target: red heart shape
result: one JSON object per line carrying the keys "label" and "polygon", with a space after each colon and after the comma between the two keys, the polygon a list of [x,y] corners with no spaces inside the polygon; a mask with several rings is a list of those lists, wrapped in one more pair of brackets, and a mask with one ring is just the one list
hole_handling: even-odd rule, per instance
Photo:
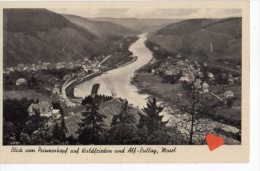
{"label": "red heart shape", "polygon": [[208,145],[210,151],[212,151],[219,147],[223,145],[224,141],[224,140],[223,138],[219,136],[215,136],[214,134],[210,133],[208,135],[207,133],[206,140],[206,141]]}

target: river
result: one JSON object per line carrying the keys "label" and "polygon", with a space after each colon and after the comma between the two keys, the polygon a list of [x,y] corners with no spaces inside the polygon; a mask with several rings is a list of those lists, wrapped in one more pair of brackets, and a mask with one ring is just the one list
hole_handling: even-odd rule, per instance
{"label": "river", "polygon": [[137,56],[137,60],[133,62],[128,65],[111,70],[99,76],[85,82],[79,85],[74,93],[75,97],[83,97],[87,96],[91,94],[92,85],[96,83],[100,83],[99,94],[112,95],[112,92],[114,92],[118,95],[116,96],[129,100],[127,101],[135,106],[144,107],[146,104],[148,95],[143,94],[139,94],[137,88],[131,83],[131,79],[134,75],[134,72],[149,62],[152,58],[152,52],[145,46],[145,42],[147,39],[147,34],[140,34],[138,40],[131,45],[130,45],[129,49],[133,54],[133,56]]}
{"label": "river", "polygon": [[[123,66],[112,70],[106,73],[92,79],[86,81],[78,86],[76,91],[73,93],[77,97],[81,97],[83,98],[91,94],[92,85],[96,83],[100,83],[99,94],[112,95],[112,92],[116,92],[117,96],[128,100],[128,102],[140,108],[146,107],[147,98],[150,97],[146,94],[139,94],[137,88],[131,83],[131,79],[134,75],[135,71],[149,62],[152,58],[152,52],[145,46],[145,42],[147,38],[147,34],[139,34],[139,39],[130,46],[129,49],[133,54],[135,56],[137,56],[137,60],[128,65]],[[180,132],[189,136],[190,122],[185,121],[191,116],[187,114],[179,114],[171,115],[175,112],[171,109],[165,107],[162,113],[164,115],[163,120],[169,120],[168,124],[171,125],[176,126]],[[235,127],[216,122],[209,119],[203,121],[208,123],[206,127],[203,125],[197,124],[197,127],[199,128],[205,127],[204,134],[207,132],[213,132],[214,128],[219,127],[227,131],[237,133],[239,130]],[[240,143],[233,140],[224,136],[225,141],[232,141],[232,143]],[[201,136],[194,134],[194,139],[200,140],[199,139]]]}

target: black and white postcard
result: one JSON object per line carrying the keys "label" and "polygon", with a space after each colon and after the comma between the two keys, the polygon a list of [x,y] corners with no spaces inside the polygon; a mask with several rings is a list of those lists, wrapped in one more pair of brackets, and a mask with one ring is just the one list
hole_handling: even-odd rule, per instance
{"label": "black and white postcard", "polygon": [[159,162],[166,163],[179,162],[245,162],[249,160],[249,16],[249,2],[244,0],[222,2],[217,1],[129,2],[11,2],[1,4],[1,65],[1,139],[0,158],[2,163],[84,163]]}

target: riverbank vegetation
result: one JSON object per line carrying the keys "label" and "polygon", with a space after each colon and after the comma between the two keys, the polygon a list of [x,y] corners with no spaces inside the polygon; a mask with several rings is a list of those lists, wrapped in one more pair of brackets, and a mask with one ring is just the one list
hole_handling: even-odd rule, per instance
{"label": "riverbank vegetation", "polygon": [[[39,111],[35,111],[35,115],[30,115],[27,110],[32,101],[27,99],[17,100],[10,100],[4,101],[4,141],[4,145],[55,145],[60,144],[76,145],[101,144],[105,145],[150,144],[156,144],[160,145],[165,144],[186,144],[188,143],[177,129],[173,127],[166,126],[167,121],[163,121],[163,115],[161,115],[163,107],[158,105],[155,98],[148,100],[147,106],[138,112],[139,117],[137,118],[132,112],[131,105],[126,101],[122,101],[122,106],[118,113],[113,114],[109,127],[105,126],[105,122],[107,122],[107,115],[105,115],[99,110],[100,106],[103,102],[99,100],[99,96],[97,99],[89,97],[88,100],[83,102],[85,108],[80,117],[71,125],[70,120],[64,118],[65,114],[60,103],[53,103],[53,107],[59,109],[61,112],[61,117],[58,119],[53,119],[41,116]],[[78,128],[72,130],[70,127],[76,124]],[[69,134],[70,130],[74,132],[76,136]],[[10,108],[14,102],[16,107],[14,108]]]}
{"label": "riverbank vegetation", "polygon": [[122,39],[119,46],[118,47],[120,48],[110,54],[110,56],[102,65],[102,66],[107,67],[112,69],[113,68],[119,67],[119,66],[124,64],[133,60],[134,57],[133,57],[131,52],[129,50],[129,46],[139,38],[137,37],[127,37],[129,38]]}
{"label": "riverbank vegetation", "polygon": [[[148,40],[145,45],[153,52],[154,57],[152,61],[137,71],[131,82],[136,85],[141,93],[149,94],[159,99],[164,104],[170,107],[174,111],[175,118],[180,118],[181,125],[186,121],[186,135],[191,135],[185,139],[190,139],[190,144],[194,143],[191,137],[193,137],[193,122],[196,122],[196,128],[201,130],[201,126],[209,129],[202,131],[198,135],[194,136],[197,139],[204,136],[206,131],[214,131],[220,133],[229,132],[224,134],[233,140],[224,140],[229,143],[240,142],[241,118],[241,74],[238,70],[222,67],[210,65],[206,61],[202,62],[191,60],[179,53],[171,52]],[[193,94],[191,86],[188,90],[184,83],[194,82],[198,87],[205,89],[207,96],[205,96],[207,103],[201,104],[192,109],[192,98],[185,97],[188,93]],[[233,127],[237,131],[222,131],[226,129],[215,129],[211,125],[217,123]],[[193,113],[198,113],[203,116],[196,117],[196,119],[192,119]],[[203,119],[204,125],[198,123],[203,117],[208,119]],[[204,108],[203,112],[194,110],[199,110],[199,108]],[[210,108],[207,106],[213,102],[214,102]],[[204,142],[195,142],[196,145]],[[204,96],[202,97],[197,99],[203,100]],[[193,79],[194,74],[198,77]],[[177,126],[181,129],[184,126]],[[187,106],[188,110],[184,110]],[[181,98],[181,100],[175,100]],[[237,66],[232,66],[233,68]],[[226,127],[222,125],[221,127]]]}

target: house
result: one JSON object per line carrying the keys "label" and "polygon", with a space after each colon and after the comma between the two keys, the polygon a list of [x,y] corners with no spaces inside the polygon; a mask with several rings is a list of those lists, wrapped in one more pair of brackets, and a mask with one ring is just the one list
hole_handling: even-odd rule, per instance
{"label": "house", "polygon": [[21,63],[17,65],[17,69],[21,71],[24,69],[24,65],[25,64]]}
{"label": "house", "polygon": [[152,64],[156,63],[156,61],[152,59],[150,62]]}
{"label": "house", "polygon": [[53,109],[51,112],[53,118],[57,119],[61,117],[60,110],[61,109]]}
{"label": "house", "polygon": [[36,67],[35,64],[33,64],[29,66],[28,69],[30,71],[36,71]]}
{"label": "house", "polygon": [[71,79],[73,77],[69,74],[68,74],[64,76],[63,79],[65,81]]}
{"label": "house", "polygon": [[208,77],[210,78],[214,78],[214,77],[213,73],[208,72]]}
{"label": "house", "polygon": [[57,84],[56,83],[52,91],[53,94],[59,95],[60,93],[59,85]]}
{"label": "house", "polygon": [[93,67],[93,72],[97,73],[98,72],[100,71],[98,67]]}
{"label": "house", "polygon": [[16,80],[16,86],[26,85],[27,83],[26,79],[22,78],[20,78]]}
{"label": "house", "polygon": [[224,92],[224,94],[223,94],[225,99],[233,98],[234,97],[234,93],[232,91],[228,90],[229,91]]}
{"label": "house", "polygon": [[89,60],[90,62],[89,57],[85,57],[84,60],[84,61],[89,62]]}
{"label": "house", "polygon": [[235,81],[233,77],[229,77],[231,78],[228,78],[228,81],[229,85],[233,85]]}
{"label": "house", "polygon": [[191,80],[189,76],[184,76],[180,78],[179,81],[183,81],[190,82]]}
{"label": "house", "polygon": [[91,67],[87,65],[83,65],[82,68],[87,74],[89,71],[91,71]]}
{"label": "house", "polygon": [[194,84],[195,88],[199,89],[202,88],[201,83],[202,82],[201,79],[196,79]]}
{"label": "house", "polygon": [[28,66],[24,66],[23,70],[26,71],[30,68]]}
{"label": "house", "polygon": [[235,81],[234,80],[233,76],[230,72],[228,75],[228,81],[230,85],[233,85]]}
{"label": "house", "polygon": [[51,63],[47,62],[43,62],[42,65],[42,69],[48,69],[51,65]]}
{"label": "house", "polygon": [[15,69],[11,67],[10,68],[6,68],[6,74],[9,74],[10,72],[14,72]]}
{"label": "house", "polygon": [[66,66],[66,62],[58,62],[57,64],[56,62],[56,67],[57,69],[64,68]]}
{"label": "house", "polygon": [[198,61],[194,61],[194,65],[197,67],[201,67],[201,66]]}
{"label": "house", "polygon": [[179,59],[182,58],[181,54],[177,54],[176,57],[177,58]]}
{"label": "house", "polygon": [[195,68],[191,63],[189,66],[190,70],[194,71],[195,69]]}
{"label": "house", "polygon": [[67,69],[72,69],[76,66],[73,62],[69,62],[67,66],[69,68]]}
{"label": "house", "polygon": [[182,67],[180,66],[185,66],[185,62],[182,60],[178,60],[176,64],[178,65],[176,66]]}
{"label": "house", "polygon": [[204,76],[202,72],[198,72],[198,76],[201,78],[205,77]]}
{"label": "house", "polygon": [[51,104],[49,102],[45,101],[41,101],[38,103],[33,103],[29,106],[28,111],[30,116],[35,115],[37,111],[40,113],[40,116],[50,117],[52,114],[52,108],[53,108]]}
{"label": "house", "polygon": [[60,91],[58,87],[56,87],[52,90],[52,94],[55,94],[59,95],[60,93]]}
{"label": "house", "polygon": [[208,92],[209,90],[209,86],[205,81],[202,85],[202,89],[204,93]]}
{"label": "house", "polygon": [[172,75],[170,76],[176,75],[180,73],[180,71],[174,68],[167,68],[165,71],[165,75]]}

